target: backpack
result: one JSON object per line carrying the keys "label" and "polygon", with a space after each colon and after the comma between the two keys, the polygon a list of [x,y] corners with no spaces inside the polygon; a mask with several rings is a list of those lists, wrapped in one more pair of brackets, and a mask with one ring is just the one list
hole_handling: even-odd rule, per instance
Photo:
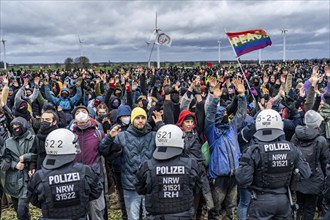
{"label": "backpack", "polygon": [[298,140],[298,147],[302,153],[303,156],[309,164],[312,172],[314,174],[318,164],[318,154],[317,149],[318,141],[318,137],[316,137],[316,138],[308,142]]}

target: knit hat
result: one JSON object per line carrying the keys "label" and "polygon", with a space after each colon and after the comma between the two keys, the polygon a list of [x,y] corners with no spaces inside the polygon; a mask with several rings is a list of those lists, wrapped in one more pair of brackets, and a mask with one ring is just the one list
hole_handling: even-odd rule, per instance
{"label": "knit hat", "polygon": [[307,127],[318,128],[321,124],[323,119],[322,119],[321,115],[317,112],[313,110],[310,110],[305,113],[304,122]]}
{"label": "knit hat", "polygon": [[143,116],[147,118],[147,116],[146,112],[143,108],[137,107],[133,109],[131,113],[131,123],[133,124],[134,121],[137,116]]}

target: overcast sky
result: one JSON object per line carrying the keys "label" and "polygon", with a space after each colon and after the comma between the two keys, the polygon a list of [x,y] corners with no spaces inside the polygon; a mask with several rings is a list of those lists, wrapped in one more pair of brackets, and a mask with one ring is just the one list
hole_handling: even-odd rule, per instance
{"label": "overcast sky", "polygon": [[[299,1],[295,0],[280,1],[276,0],[266,1],[251,1],[247,0],[235,1],[154,1],[150,0],[138,1],[64,0],[40,1],[10,0],[0,0],[1,32],[2,36],[6,41],[7,62],[11,64],[18,63],[63,63],[67,57],[75,58],[81,56],[78,34],[83,42],[82,47],[82,54],[87,57],[93,62],[147,61],[149,53],[146,42],[150,37],[155,27],[155,14],[158,13],[158,25],[161,30],[172,37],[172,47],[160,46],[160,61],[175,61],[218,60],[218,40],[221,39],[221,60],[228,60],[236,59],[225,33],[225,29],[230,32],[261,28],[267,31],[271,38],[273,45],[262,50],[262,59],[283,59],[283,37],[280,32],[282,28],[288,29],[286,40],[287,49],[286,54],[287,59],[320,58],[330,58],[330,0]],[[258,59],[258,51],[254,51],[241,57],[241,59]],[[156,50],[154,50],[151,61],[156,61]],[[3,46],[1,46],[1,62],[3,59]]]}

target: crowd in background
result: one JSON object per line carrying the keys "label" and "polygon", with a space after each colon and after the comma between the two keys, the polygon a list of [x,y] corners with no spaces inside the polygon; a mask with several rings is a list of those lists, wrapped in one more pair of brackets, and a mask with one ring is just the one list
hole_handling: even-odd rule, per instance
{"label": "crowd in background", "polygon": [[[185,134],[185,155],[196,159],[207,174],[208,180],[204,182],[211,190],[211,199],[202,185],[200,191],[196,191],[195,202],[196,219],[200,219],[208,212],[209,219],[217,219],[221,213],[231,220],[236,208],[239,219],[245,219],[250,199],[249,190],[238,186],[235,177],[235,171],[239,164],[240,157],[253,143],[253,135],[255,131],[255,116],[262,110],[270,108],[279,112],[284,122],[285,139],[293,142],[298,146],[308,141],[309,132],[301,134],[299,128],[313,119],[321,117],[312,131],[326,139],[326,143],[315,159],[315,167],[320,174],[316,180],[293,188],[297,196],[297,202],[300,206],[298,213],[302,216],[313,216],[317,208],[319,217],[326,213],[328,195],[323,196],[330,139],[330,61],[308,60],[284,63],[256,64],[243,64],[243,74],[237,64],[188,68],[173,66],[159,69],[140,66],[129,67],[124,66],[106,70],[83,69],[30,71],[22,69],[5,72],[2,77],[0,97],[0,165],[2,178],[1,191],[11,196],[14,207],[20,219],[28,219],[29,213],[28,208],[21,204],[28,202],[29,196],[28,180],[40,168],[45,157],[45,139],[50,132],[58,128],[68,128],[78,136],[80,151],[76,157],[76,161],[90,166],[100,179],[104,187],[102,195],[97,199],[90,202],[89,211],[90,219],[105,219],[107,215],[107,203],[106,194],[117,193],[121,207],[123,220],[143,216],[143,196],[137,193],[134,186],[136,170],[143,161],[151,158],[155,148],[154,139],[155,131],[164,124],[177,124]],[[202,145],[208,141],[209,154],[202,151]],[[316,114],[306,118],[305,113],[312,109]],[[213,103],[215,89],[220,103]],[[213,200],[214,208],[208,210],[209,200]],[[225,140],[217,141],[219,133],[225,136]],[[136,123],[135,120],[145,117],[146,122]],[[119,135],[124,131],[128,131],[123,135]]]}

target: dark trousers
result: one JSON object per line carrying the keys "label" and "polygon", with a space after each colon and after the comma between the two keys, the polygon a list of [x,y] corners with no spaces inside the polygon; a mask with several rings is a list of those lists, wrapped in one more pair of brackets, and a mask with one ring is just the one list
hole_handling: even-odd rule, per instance
{"label": "dark trousers", "polygon": [[124,220],[128,220],[127,213],[124,200],[124,195],[122,186],[121,181],[121,172],[119,171],[113,171],[113,175],[115,180],[116,188],[118,193],[120,205],[122,214],[122,219]]}
{"label": "dark trousers", "polygon": [[291,219],[291,212],[290,203],[288,197],[288,195],[284,194],[257,194],[255,199],[251,199],[250,205],[248,211],[248,215],[247,219],[252,220],[264,220],[268,219],[277,220],[286,220]]}
{"label": "dark trousers", "polygon": [[212,195],[214,204],[214,208],[209,211],[208,215],[208,219],[211,220],[216,220],[219,218],[221,209],[225,208],[226,212],[226,219],[233,219],[234,215],[234,210],[236,206],[237,202],[237,185],[236,181],[235,176],[222,176],[217,178],[214,182],[210,184],[211,190]]}
{"label": "dark trousers", "polygon": [[298,212],[297,213],[298,219],[309,220],[313,220],[314,218],[317,202],[318,195],[304,194],[296,191],[297,203],[299,206]]}
{"label": "dark trousers", "polygon": [[17,214],[17,216],[18,220],[30,220],[29,207],[29,202],[27,198],[17,198],[11,197],[14,208]]}

